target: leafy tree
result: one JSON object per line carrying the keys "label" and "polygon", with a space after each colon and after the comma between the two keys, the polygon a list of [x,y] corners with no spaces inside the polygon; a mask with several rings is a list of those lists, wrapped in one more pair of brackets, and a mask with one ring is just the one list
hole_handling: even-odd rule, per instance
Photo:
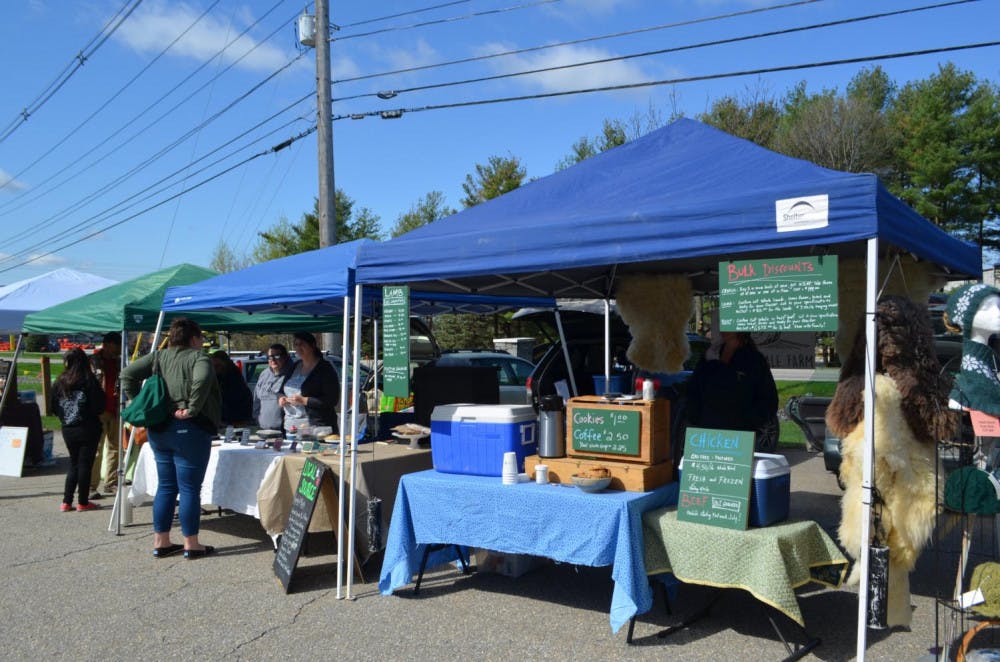
{"label": "leafy tree", "polygon": [[461,201],[464,207],[468,208],[502,195],[519,187],[523,182],[526,176],[526,171],[518,158],[512,155],[508,157],[490,156],[487,164],[475,164],[475,176],[468,174],[462,186],[465,196]]}
{"label": "leafy tree", "polygon": [[454,214],[455,210],[445,205],[443,192],[438,191],[433,191],[422,197],[410,207],[409,211],[400,215],[390,233],[390,237],[396,237],[439,219]]}
{"label": "leafy tree", "polygon": [[[319,231],[318,200],[314,200],[313,210],[304,214],[298,224],[293,224],[283,216],[277,224],[260,233],[260,238],[253,252],[254,260],[260,262],[320,248]],[[338,189],[335,196],[336,236],[337,244],[362,238],[380,239],[379,227],[380,219],[369,208],[362,208],[352,221],[355,201]]]}
{"label": "leafy tree", "polygon": [[834,169],[852,172],[872,172],[885,176],[891,172],[895,143],[883,110],[892,98],[894,87],[880,67],[872,70],[863,70],[852,79],[845,96],[840,96],[833,90],[826,90],[818,94],[807,94],[804,82],[799,83],[784,99],[784,112],[774,146],[778,151]]}
{"label": "leafy tree", "polygon": [[909,83],[901,89],[889,112],[892,127],[899,135],[895,178],[890,181],[890,189],[922,214],[949,232],[990,249],[1000,249],[1000,232],[996,226],[998,199],[998,169],[1000,165],[1000,96],[995,86],[978,80],[971,72],[961,71],[950,63],[939,67],[938,73],[926,79]]}
{"label": "leafy tree", "polygon": [[753,87],[748,87],[740,97],[728,95],[713,102],[709,111],[698,116],[700,121],[714,126],[732,135],[746,139],[764,147],[773,148],[781,117],[781,109],[774,97],[761,83]]}
{"label": "leafy tree", "polygon": [[226,273],[242,269],[250,265],[251,261],[246,255],[242,256],[237,256],[233,250],[224,240],[220,239],[213,253],[208,267],[220,273]]}
{"label": "leafy tree", "polygon": [[[656,129],[663,126],[662,114],[652,103],[644,114],[636,112],[626,120],[617,120],[604,119],[601,134],[592,139],[585,136],[577,140],[571,148],[571,153],[557,163],[556,170],[562,170],[597,154],[624,144]],[[672,119],[676,119],[679,115],[671,113]]]}

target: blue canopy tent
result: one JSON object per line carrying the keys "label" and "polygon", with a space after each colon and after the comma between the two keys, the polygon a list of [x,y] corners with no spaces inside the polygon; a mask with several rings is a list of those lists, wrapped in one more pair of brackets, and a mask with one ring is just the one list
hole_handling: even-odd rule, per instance
{"label": "blue canopy tent", "polygon": [[[341,316],[344,305],[344,297],[353,296],[354,276],[358,255],[363,247],[379,243],[372,240],[362,239],[272,260],[191,284],[170,287],[166,290],[162,306],[164,311],[170,313],[185,311],[220,311],[254,313],[285,313],[309,316]],[[534,296],[505,297],[414,291],[411,295],[411,312],[418,314],[457,313],[485,313],[503,309],[530,306],[551,307],[555,304],[551,299]],[[370,288],[365,293],[365,314],[371,314],[373,303],[380,299],[380,289]]]}
{"label": "blue canopy tent", "polygon": [[[930,263],[952,278],[980,276],[981,260],[978,248],[949,236],[889,193],[875,175],[838,172],[773,152],[692,120],[682,119],[629,143],[385,243],[363,247],[357,270],[358,283],[400,284],[431,291],[571,297],[614,297],[617,276],[628,273],[680,273],[688,275],[696,291],[716,292],[719,261],[831,254],[865,259],[866,384],[863,501],[871,504],[874,430],[875,314],[879,258],[904,254]],[[858,599],[858,659],[864,659],[867,631],[867,598]],[[860,596],[868,596],[868,549],[852,550],[860,561]],[[860,540],[870,540],[870,509],[864,509]]]}
{"label": "blue canopy tent", "polygon": [[[390,241],[362,246],[358,269],[358,282],[383,284],[406,283],[422,290],[492,294],[591,298],[612,296],[616,274],[640,272],[704,273],[693,285],[703,292],[717,288],[714,271],[719,260],[791,256],[816,253],[864,256],[864,240],[878,238],[884,249],[891,246],[930,261],[955,274],[979,274],[980,255],[976,247],[949,236],[889,193],[875,175],[838,172],[776,153],[692,120],[682,119],[648,135]],[[809,203],[813,196],[828,196],[827,221],[796,224],[793,218],[779,218],[778,202],[789,200],[782,215],[794,216],[796,199]]]}

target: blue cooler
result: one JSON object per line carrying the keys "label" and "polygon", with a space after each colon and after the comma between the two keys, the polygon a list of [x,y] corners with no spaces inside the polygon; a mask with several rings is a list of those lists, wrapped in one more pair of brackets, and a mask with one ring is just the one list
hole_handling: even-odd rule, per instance
{"label": "blue cooler", "polygon": [[488,405],[450,404],[435,407],[431,416],[431,446],[433,466],[437,471],[453,473],[501,477],[504,452],[516,452],[519,472],[524,472],[525,457],[537,453],[537,416],[532,405]]}
{"label": "blue cooler", "polygon": [[776,454],[754,453],[753,480],[750,503],[749,522],[751,526],[763,527],[788,519],[790,503],[790,468],[784,455]]}

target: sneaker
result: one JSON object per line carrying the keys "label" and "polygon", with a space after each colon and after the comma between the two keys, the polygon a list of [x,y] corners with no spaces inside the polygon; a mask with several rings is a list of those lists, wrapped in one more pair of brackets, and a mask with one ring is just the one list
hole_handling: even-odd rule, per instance
{"label": "sneaker", "polygon": [[63,512],[72,512],[73,510],[72,504],[65,503],[65,502],[60,505],[60,511]]}
{"label": "sneaker", "polygon": [[99,491],[95,491],[89,496],[89,500],[96,500],[103,499],[104,495]]}
{"label": "sneaker", "polygon": [[93,503],[89,503],[85,504],[78,504],[76,508],[77,511],[87,511],[101,509],[101,506]]}

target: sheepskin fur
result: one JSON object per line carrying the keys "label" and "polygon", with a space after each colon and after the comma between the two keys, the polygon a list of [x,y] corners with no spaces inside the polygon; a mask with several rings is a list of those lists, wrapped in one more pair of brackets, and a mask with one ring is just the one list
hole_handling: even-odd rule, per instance
{"label": "sheepskin fur", "polygon": [[653,372],[679,372],[690,353],[686,335],[687,326],[692,314],[692,289],[688,278],[680,274],[636,275],[621,276],[616,291],[617,308],[622,319],[629,327],[633,339],[626,353],[630,361],[640,368]]}
{"label": "sheepskin fur", "polygon": [[[875,463],[873,483],[882,500],[882,509],[874,508],[872,533],[889,546],[888,624],[909,626],[911,618],[908,575],[932,532],[936,507],[936,441],[952,436],[958,420],[946,407],[948,388],[935,355],[929,321],[922,307],[906,298],[892,295],[881,298],[877,310],[877,337],[875,395]],[[863,546],[860,534],[862,511],[862,470],[864,447],[863,403],[864,391],[864,329],[858,324],[855,343],[845,362],[834,398],[826,414],[827,425],[842,439],[841,477],[846,486],[842,502],[842,518],[838,536],[847,551],[856,557]],[[874,518],[877,514],[882,519],[876,531]],[[850,580],[858,580],[857,565]]]}
{"label": "sheepskin fur", "polygon": [[[921,551],[932,533],[936,508],[935,461],[935,445],[923,443],[913,435],[902,413],[902,395],[891,378],[877,374],[876,384],[874,484],[884,501],[881,511],[881,529],[884,533],[883,541],[889,548],[888,626],[910,626],[911,614],[908,575],[914,567]],[[839,532],[840,541],[846,550],[857,558],[862,547],[860,532],[862,512],[862,467],[864,448],[864,422],[860,422],[842,441],[842,462],[840,473],[846,487],[842,500],[842,516]],[[858,581],[857,564],[850,580]]]}
{"label": "sheepskin fur", "polygon": [[[839,260],[838,275],[839,324],[835,343],[838,354],[843,358],[850,351],[856,330],[863,316],[865,299],[866,267],[864,258],[847,258]],[[939,290],[947,281],[939,274],[935,273],[936,267],[927,261],[918,262],[909,257],[902,256],[898,265],[889,260],[880,260],[878,285],[881,293],[903,295],[917,302],[926,303],[930,293]],[[886,275],[891,268],[891,273],[886,283]]]}

